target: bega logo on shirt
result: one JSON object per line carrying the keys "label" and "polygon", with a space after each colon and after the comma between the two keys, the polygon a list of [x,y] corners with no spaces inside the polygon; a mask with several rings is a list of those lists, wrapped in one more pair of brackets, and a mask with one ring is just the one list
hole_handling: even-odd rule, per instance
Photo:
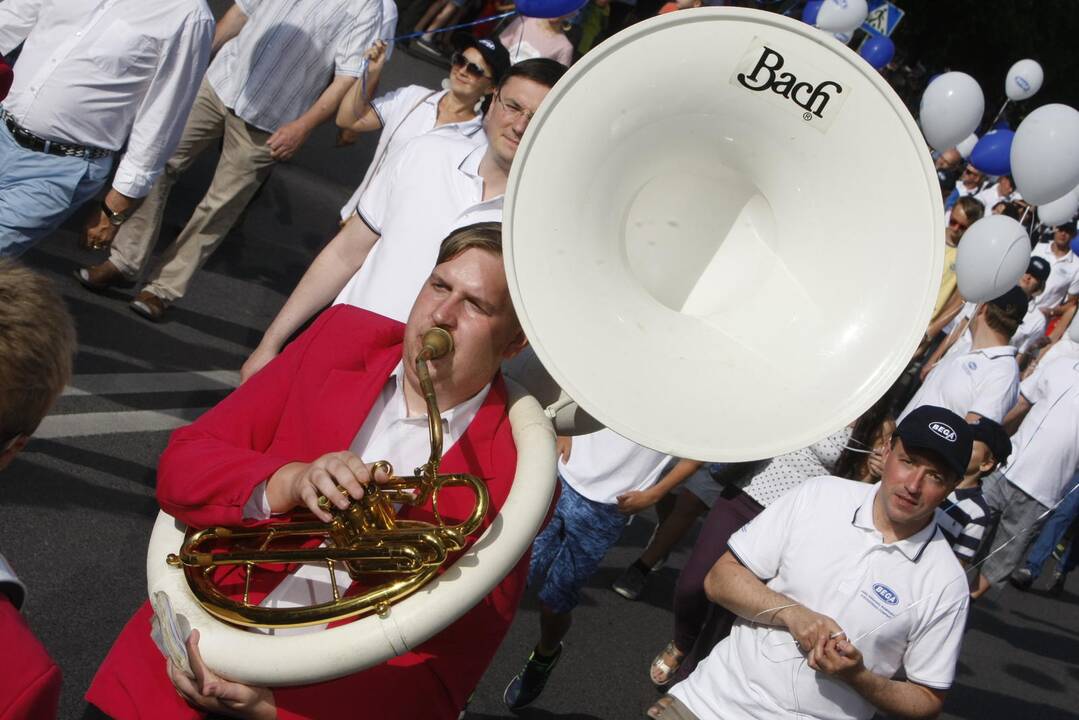
{"label": "bega logo on shirt", "polygon": [[899,600],[898,595],[889,587],[881,583],[877,583],[873,585],[873,591],[877,597],[886,603],[893,606],[897,604]]}

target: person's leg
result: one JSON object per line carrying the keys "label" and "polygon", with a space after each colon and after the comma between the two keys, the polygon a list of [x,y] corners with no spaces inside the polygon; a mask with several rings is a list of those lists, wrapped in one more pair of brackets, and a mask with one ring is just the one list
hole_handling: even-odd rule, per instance
{"label": "person's leg", "polygon": [[1006,488],[1003,493],[1006,498],[1006,506],[1000,516],[999,521],[989,554],[982,568],[982,573],[991,584],[995,585],[1008,578],[1025,556],[1031,538],[1039,532],[1045,520],[1043,516],[1047,508],[1009,482],[1006,482]]}
{"label": "person's leg", "polygon": [[666,518],[661,522],[650,544],[645,549],[638,560],[643,566],[651,569],[662,559],[667,557],[679,543],[701,514],[708,510],[704,502],[689,490],[684,490],[674,496],[673,508]]}
{"label": "person's leg", "polygon": [[[1036,580],[1052,553],[1054,549],[1079,513],[1079,489],[1065,495],[1062,501],[1045,522],[1044,526],[1031,547],[1024,566],[1030,573],[1031,581]],[[1069,492],[1079,483],[1079,476],[1076,476],[1069,485]]]}
{"label": "person's leg", "polygon": [[444,5],[449,4],[449,0],[435,0],[430,5],[414,28],[414,32],[423,32],[427,30],[432,21],[442,9]]}
{"label": "person's leg", "polygon": [[165,207],[170,190],[178,178],[205,149],[222,137],[227,110],[205,79],[195,99],[181,138],[159,177],[137,210],[120,228],[111,246],[109,262],[131,280],[141,274],[159,236]]}
{"label": "person's leg", "polygon": [[112,157],[107,157],[90,160],[83,158],[58,156],[26,149],[17,144],[6,126],[0,125],[0,257],[18,257],[38,241],[52,232],[76,209],[104,187],[111,167]]}
{"label": "person's leg", "polygon": [[175,301],[184,295],[195,272],[205,261],[225,237],[261,185],[269,175],[274,162],[266,142],[271,134],[249,125],[230,113],[225,121],[224,142],[221,156],[210,187],[187,224],[162,257],[159,265],[150,276],[144,290],[167,302]]}

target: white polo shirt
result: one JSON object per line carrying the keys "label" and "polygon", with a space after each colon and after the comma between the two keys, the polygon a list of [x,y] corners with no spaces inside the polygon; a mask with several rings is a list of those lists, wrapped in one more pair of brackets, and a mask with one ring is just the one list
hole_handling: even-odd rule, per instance
{"label": "white polo shirt", "polygon": [[1047,362],[1043,361],[1021,385],[1021,394],[1033,405],[1012,439],[1013,451],[1003,471],[1009,481],[1046,507],[1051,507],[1060,499],[1079,466],[1079,360],[1073,357],[1061,356]]}
{"label": "white polo shirt", "polygon": [[1061,339],[1048,348],[1039,358],[1039,364],[1044,364],[1056,358],[1065,357],[1079,359],[1079,343],[1073,340],[1066,333]]}
{"label": "white polo shirt", "polygon": [[573,437],[569,462],[558,461],[558,471],[562,478],[582,496],[599,503],[616,504],[618,496],[630,491],[647,489],[657,481],[671,456],[643,447],[605,428],[594,433]]}
{"label": "white polo shirt", "polygon": [[1043,257],[1050,263],[1050,275],[1046,281],[1044,290],[1036,299],[1035,306],[1039,309],[1056,307],[1069,295],[1079,295],[1079,257],[1070,251],[1062,257],[1057,257],[1050,248],[1051,243],[1040,243],[1032,250],[1031,257]]}
{"label": "white polo shirt", "polygon": [[362,181],[349,199],[340,209],[341,220],[345,220],[355,212],[361,195],[376,173],[389,167],[393,159],[410,140],[423,134],[443,134],[469,141],[478,146],[487,142],[482,129],[482,114],[470,120],[436,126],[438,109],[438,104],[448,91],[434,91],[419,85],[411,85],[389,92],[376,98],[370,103],[380,119],[382,127],[375,153]]}
{"label": "white polo shirt", "polygon": [[946,408],[963,417],[972,412],[1000,423],[1018,399],[1019,383],[1019,370],[1015,360],[1016,348],[1009,345],[979,349],[960,355],[942,358],[929,374],[925,381],[897,419],[898,424],[914,409],[924,405],[933,405]]}
{"label": "white polo shirt", "polygon": [[[1029,304],[1027,313],[1011,338],[1009,344],[1016,348],[1018,353],[1028,353],[1034,344],[1044,336],[1047,323],[1044,314],[1036,308],[1033,299]],[[952,326],[965,318],[968,322],[968,326],[943,356],[948,357],[969,353],[973,343],[973,339],[969,327],[969,323],[978,304],[967,302],[953,321]]]}
{"label": "white polo shirt", "polygon": [[[923,530],[904,540],[886,544],[873,523],[873,502],[880,487],[828,476],[810,479],[796,490],[783,496],[731,537],[728,549],[772,590],[834,619],[863,655],[866,668],[889,679],[903,666],[910,681],[936,689],[947,689],[953,681],[969,601],[965,576],[947,541],[932,518]],[[846,684],[809,668],[792,635],[783,628],[756,624],[739,617],[729,637],[723,640],[689,677],[669,691],[702,720],[742,718],[871,718],[875,708]]]}
{"label": "white polo shirt", "polygon": [[357,212],[367,225],[380,235],[363,264],[335,300],[334,304],[347,303],[405,323],[418,293],[434,266],[441,242],[452,229],[477,222],[501,220],[503,195],[483,201],[483,180],[477,172],[487,147],[486,142],[478,146],[454,137],[428,135],[416,138],[405,147],[391,167],[376,176],[361,197]]}

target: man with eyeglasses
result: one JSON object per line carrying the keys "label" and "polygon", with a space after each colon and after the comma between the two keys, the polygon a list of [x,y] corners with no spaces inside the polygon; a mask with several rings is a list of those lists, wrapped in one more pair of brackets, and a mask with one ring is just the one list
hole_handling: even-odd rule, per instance
{"label": "man with eyeglasses", "polygon": [[412,140],[387,168],[378,173],[361,197],[356,211],[363,222],[347,224],[317,256],[244,365],[240,376],[245,381],[278,354],[290,336],[327,304],[347,303],[402,322],[407,316],[410,303],[433,266],[440,239],[455,227],[482,221],[501,221],[503,197],[510,169],[521,138],[546,95],[567,68],[550,59],[532,59],[512,65],[496,89],[494,103],[484,119],[486,142],[479,147],[452,137],[424,136]]}

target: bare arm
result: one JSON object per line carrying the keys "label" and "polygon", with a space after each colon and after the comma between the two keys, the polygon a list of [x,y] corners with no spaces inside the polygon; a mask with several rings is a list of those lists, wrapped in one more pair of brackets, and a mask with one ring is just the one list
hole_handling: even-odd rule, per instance
{"label": "bare arm", "polygon": [[1020,393],[1017,403],[1006,415],[1002,423],[1005,430],[1009,435],[1014,435],[1020,425],[1033,405]]}
{"label": "bare arm", "polygon": [[923,381],[935,365],[954,344],[967,328],[969,324],[969,319],[963,319],[957,323],[944,341],[934,351],[923,367],[921,377]]}
{"label": "bare arm", "polygon": [[224,44],[238,35],[246,23],[248,18],[237,4],[233,4],[217,22],[211,48],[211,57],[215,56]]}
{"label": "bare arm", "polygon": [[1054,308],[1054,312],[1059,318],[1049,337],[1050,342],[1056,342],[1061,338],[1075,316],[1077,304],[1079,297],[1070,294],[1062,304]]}
{"label": "bare arm", "polygon": [[949,298],[942,307],[936,318],[931,322],[926,331],[926,339],[930,341],[948,324],[956,317],[963,306],[964,300],[957,290],[953,290]]}
{"label": "bare arm", "polygon": [[893,680],[874,673],[864,666],[861,654],[848,640],[840,639],[828,644],[818,661],[820,671],[835,676],[847,684],[865,699],[887,715],[915,720],[936,718],[941,711],[945,693],[907,680]]}
{"label": "bare arm", "polygon": [[362,77],[356,78],[344,96],[336,115],[336,124],[341,129],[356,132],[366,132],[378,130],[382,127],[381,119],[370,103],[375,96],[385,61],[387,44],[381,40],[365,53],[368,61],[366,79]]}
{"label": "bare arm", "polygon": [[634,514],[650,507],[661,500],[669,492],[680,485],[702,465],[702,462],[682,459],[665,475],[654,485],[644,490],[628,492],[618,496],[618,510],[624,514]]}
{"label": "bare arm", "polygon": [[313,130],[334,115],[343,98],[353,83],[354,77],[346,75],[336,75],[333,80],[308,110],[295,120],[279,127],[267,141],[271,151],[271,155],[274,160],[289,160],[299,149]]}
{"label": "bare arm", "polygon": [[379,238],[359,217],[353,216],[318,255],[264,334],[260,344],[245,363],[241,371],[241,380],[245,381],[279,353],[287,339],[319,311],[331,302],[360,268],[374,244]]}

